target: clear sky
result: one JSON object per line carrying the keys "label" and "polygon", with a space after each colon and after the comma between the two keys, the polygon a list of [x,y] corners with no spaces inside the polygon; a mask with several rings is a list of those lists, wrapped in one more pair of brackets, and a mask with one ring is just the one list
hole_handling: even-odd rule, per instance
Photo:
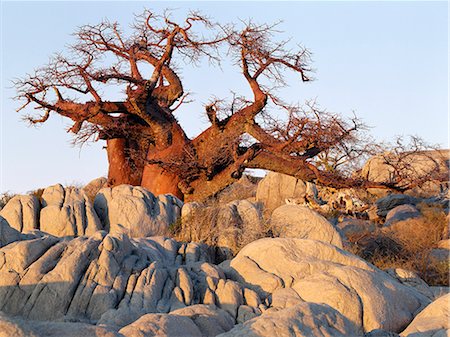
{"label": "clear sky", "polygon": [[[168,7],[177,9],[175,13],[180,16],[189,9],[197,9],[220,22],[228,22],[251,18],[258,23],[284,20],[279,28],[294,41],[302,44],[312,51],[315,82],[303,83],[291,76],[290,87],[283,91],[283,97],[292,102],[315,98],[323,108],[350,116],[354,110],[372,128],[371,132],[377,140],[388,140],[397,135],[417,135],[432,143],[448,147],[448,2],[192,2],[2,2],[1,33],[2,78],[1,117],[1,166],[0,191],[23,192],[57,183],[84,183],[107,173],[106,151],[102,149],[103,143],[97,143],[81,148],[71,146],[72,137],[66,131],[69,121],[53,114],[48,122],[38,128],[29,128],[15,111],[19,105],[11,99],[15,94],[10,82],[13,78],[22,76],[47,62],[52,53],[62,51],[73,40],[72,33],[83,24],[94,24],[105,18],[122,23],[126,27],[133,21],[133,13],[140,13],[144,7],[158,11]],[[196,101],[178,112],[177,116],[189,135],[196,135],[207,126],[202,106],[212,95],[230,97],[230,91],[249,93],[238,69],[225,64],[222,70],[212,69],[205,64],[199,68],[187,67],[181,70],[185,89],[193,93]]]}

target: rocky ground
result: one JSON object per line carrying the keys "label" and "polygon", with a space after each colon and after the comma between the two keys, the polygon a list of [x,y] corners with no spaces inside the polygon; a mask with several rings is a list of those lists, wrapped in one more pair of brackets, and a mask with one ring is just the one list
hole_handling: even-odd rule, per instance
{"label": "rocky ground", "polygon": [[[448,230],[448,200],[445,194],[423,197],[395,194],[373,197],[359,191],[343,190],[339,191],[323,190],[289,177],[272,173],[258,183],[245,178],[216,199],[206,204],[192,203],[185,204],[171,195],[154,196],[143,188],[123,185],[104,189],[105,179],[98,179],[81,189],[55,185],[29,195],[15,196],[0,210],[0,336],[174,336],[401,336],[450,336],[450,296],[448,292],[449,237]],[[419,230],[421,239],[414,237],[415,246],[404,237]],[[428,269],[420,270],[418,260],[423,260]],[[412,256],[420,256],[412,264]],[[443,267],[431,271],[430,266]]]}

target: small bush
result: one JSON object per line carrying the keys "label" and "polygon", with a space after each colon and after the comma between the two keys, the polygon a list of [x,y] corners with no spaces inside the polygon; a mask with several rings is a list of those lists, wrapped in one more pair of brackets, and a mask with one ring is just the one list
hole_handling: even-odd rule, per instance
{"label": "small bush", "polygon": [[448,231],[448,224],[446,215],[442,208],[421,204],[418,207],[421,212],[421,217],[407,220],[396,223],[389,227],[379,230],[372,234],[367,234],[362,236],[349,238],[351,245],[349,250],[365,259],[376,266],[381,269],[400,268],[414,271],[424,280],[430,285],[449,286],[449,262],[439,262],[432,258],[430,254],[433,248],[436,248],[439,241],[446,238]]}
{"label": "small bush", "polygon": [[15,196],[16,196],[16,194],[9,192],[5,192],[1,194],[0,195],[0,210],[3,209],[3,208],[9,201],[10,200]]}

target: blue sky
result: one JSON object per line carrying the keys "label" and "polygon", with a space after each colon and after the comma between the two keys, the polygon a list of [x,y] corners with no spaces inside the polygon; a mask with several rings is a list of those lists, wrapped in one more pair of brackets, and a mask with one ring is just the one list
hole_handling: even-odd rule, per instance
{"label": "blue sky", "polygon": [[[290,86],[281,92],[284,98],[292,102],[316,98],[322,108],[349,116],[354,112],[372,127],[371,133],[378,140],[389,140],[398,135],[417,135],[434,144],[448,145],[448,6],[446,2],[197,2],[2,2],[2,39],[1,158],[0,191],[23,192],[57,183],[69,184],[73,182],[85,183],[107,172],[106,152],[102,149],[103,143],[97,143],[81,148],[71,146],[72,137],[65,132],[70,122],[54,114],[46,124],[38,128],[29,128],[15,111],[19,105],[10,98],[15,96],[10,81],[46,63],[52,53],[62,51],[74,39],[71,35],[79,25],[97,23],[104,18],[120,22],[126,27],[132,22],[133,14],[141,12],[144,7],[159,11],[167,7],[176,9],[175,14],[181,16],[189,9],[197,9],[220,22],[231,22],[250,18],[257,22],[273,22],[283,20],[279,28],[296,43],[300,43],[313,51],[314,82],[301,83],[297,77],[289,76]],[[196,135],[207,126],[202,113],[204,105],[212,95],[229,98],[231,90],[244,93],[249,92],[238,70],[225,63],[222,70],[210,68],[206,63],[197,68],[187,66],[181,70],[185,89],[193,93],[194,102],[181,109],[177,116],[189,135]]]}

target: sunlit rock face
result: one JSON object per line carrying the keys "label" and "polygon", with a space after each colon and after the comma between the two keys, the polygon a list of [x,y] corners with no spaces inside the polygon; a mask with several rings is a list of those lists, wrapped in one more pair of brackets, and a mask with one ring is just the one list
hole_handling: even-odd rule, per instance
{"label": "sunlit rock face", "polygon": [[147,190],[141,187],[126,185],[121,185],[111,188],[107,188],[101,189],[95,198],[94,206],[97,213],[106,230],[112,233],[125,233],[131,237],[143,237],[167,234],[169,225],[175,223],[181,215],[182,201],[170,194],[155,196]]}
{"label": "sunlit rock face", "polygon": [[401,284],[390,276],[361,259],[332,245],[318,241],[287,238],[257,240],[243,248],[230,263],[225,273],[230,277],[254,290],[263,298],[269,297],[276,290],[282,288],[292,288],[304,302],[325,303],[339,311],[353,323],[367,331],[381,328],[390,331],[401,331],[430,300],[412,288]]}
{"label": "sunlit rock face", "polygon": [[415,336],[431,337],[448,336],[450,332],[450,293],[439,298],[426,307],[423,311],[421,311],[401,334],[402,337],[417,337]]}

